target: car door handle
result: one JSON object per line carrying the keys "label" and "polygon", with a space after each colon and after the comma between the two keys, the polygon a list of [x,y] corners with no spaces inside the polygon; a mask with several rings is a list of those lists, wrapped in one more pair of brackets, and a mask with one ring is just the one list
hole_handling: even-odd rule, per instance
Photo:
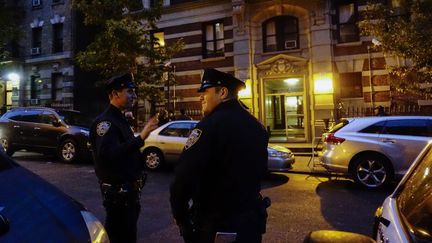
{"label": "car door handle", "polygon": [[396,140],[392,139],[383,139],[382,142],[387,143],[392,143],[392,144],[396,142]]}
{"label": "car door handle", "polygon": [[39,130],[42,129],[38,127],[34,127],[34,130]]}
{"label": "car door handle", "polygon": [[18,125],[14,125],[13,128],[19,128],[21,126]]}

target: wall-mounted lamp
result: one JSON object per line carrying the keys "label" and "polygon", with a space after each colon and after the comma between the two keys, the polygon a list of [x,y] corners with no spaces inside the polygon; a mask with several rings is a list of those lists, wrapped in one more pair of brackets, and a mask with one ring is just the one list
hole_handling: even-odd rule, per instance
{"label": "wall-mounted lamp", "polygon": [[246,87],[238,92],[239,99],[240,98],[250,98],[252,97],[251,80],[249,79],[245,81]]}
{"label": "wall-mounted lamp", "polygon": [[333,93],[333,74],[331,73],[318,73],[313,75],[314,79],[314,93],[317,94],[326,94]]}

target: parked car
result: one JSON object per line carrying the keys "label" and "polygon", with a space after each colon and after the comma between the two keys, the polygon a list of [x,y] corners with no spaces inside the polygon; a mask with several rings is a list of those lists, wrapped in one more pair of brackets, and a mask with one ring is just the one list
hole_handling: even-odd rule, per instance
{"label": "parked car", "polygon": [[432,137],[432,117],[426,116],[386,116],[384,117],[375,117],[353,118],[344,119],[323,135],[323,151],[320,160],[322,165],[329,170],[336,172],[347,173],[359,184],[369,188],[380,188],[394,179],[400,180],[414,160]]}
{"label": "parked car", "polygon": [[[140,149],[143,153],[146,167],[151,170],[156,170],[161,168],[165,164],[175,164],[183,150],[185,144],[190,133],[195,127],[198,121],[186,120],[179,120],[166,123],[153,131],[146,140],[144,146]],[[295,162],[295,156],[290,150],[282,146],[272,145],[269,144],[268,149],[268,165],[269,171],[283,171],[290,170]]]}
{"label": "parked car", "polygon": [[[386,198],[382,206],[376,210],[373,228],[373,236],[377,242],[396,242],[400,243],[417,242],[432,242],[432,158],[432,143],[429,143],[426,148],[422,151],[398,185],[392,194]],[[374,242],[370,237],[352,233],[336,231],[315,231],[307,236],[305,242],[323,243],[326,242]]]}
{"label": "parked car", "polygon": [[56,153],[61,160],[68,163],[75,162],[85,158],[90,158],[89,147],[89,129],[92,119],[84,115],[77,111],[69,110],[56,110],[44,107],[22,107],[12,109],[3,115],[0,119],[0,141],[7,154],[11,156],[16,151],[22,149],[29,151],[48,153]]}
{"label": "parked car", "polygon": [[0,242],[6,243],[23,242],[94,242],[106,243],[109,242],[107,234],[101,222],[90,212],[82,205],[65,194],[58,189],[30,171],[20,166],[16,163],[2,151],[0,151]]}

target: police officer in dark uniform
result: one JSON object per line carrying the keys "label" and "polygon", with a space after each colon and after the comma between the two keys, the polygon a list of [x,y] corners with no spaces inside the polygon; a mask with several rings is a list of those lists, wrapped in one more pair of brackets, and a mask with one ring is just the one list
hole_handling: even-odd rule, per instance
{"label": "police officer in dark uniform", "polygon": [[266,208],[271,204],[268,198],[263,199],[260,194],[261,180],[265,177],[267,170],[267,151],[268,137],[265,129],[259,121],[247,111],[237,98],[238,90],[246,86],[243,82],[228,74],[212,69],[205,69],[199,91],[204,117],[191,133],[185,146],[176,170],[175,178],[170,189],[170,200],[173,215],[185,242],[203,243],[214,242],[215,238],[224,237],[232,238],[232,242],[252,243],[260,242],[265,229],[267,215]]}
{"label": "police officer in dark uniform", "polygon": [[103,204],[106,210],[105,227],[108,233],[111,243],[122,242],[136,242],[136,237],[137,229],[136,225],[140,210],[140,193],[145,181],[144,167],[141,158],[140,149],[144,144],[144,140],[148,137],[149,133],[157,127],[157,118],[151,118],[139,135],[136,138],[127,120],[121,111],[133,104],[133,100],[136,99],[135,88],[132,75],[128,74],[116,76],[108,80],[105,87],[109,97],[110,104],[106,110],[98,116],[92,125],[90,132],[90,136],[95,164],[95,171],[100,183],[100,186],[103,198]]}

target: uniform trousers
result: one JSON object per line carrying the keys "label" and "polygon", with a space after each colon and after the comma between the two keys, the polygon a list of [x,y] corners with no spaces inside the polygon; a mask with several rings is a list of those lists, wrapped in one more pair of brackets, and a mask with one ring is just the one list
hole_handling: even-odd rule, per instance
{"label": "uniform trousers", "polygon": [[106,212],[105,225],[104,225],[109,237],[111,243],[135,243],[137,240],[137,222],[140,212],[141,207],[139,200],[139,194],[135,196],[135,195],[124,203],[118,203],[118,201],[113,201],[108,198],[105,199],[103,204],[105,208]]}

